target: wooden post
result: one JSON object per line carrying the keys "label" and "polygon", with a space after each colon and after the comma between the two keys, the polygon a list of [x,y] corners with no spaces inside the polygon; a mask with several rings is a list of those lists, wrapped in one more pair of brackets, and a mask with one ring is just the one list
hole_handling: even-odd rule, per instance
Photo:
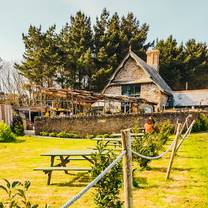
{"label": "wooden post", "polygon": [[177,143],[176,151],[176,153],[186,138],[189,134],[190,133],[191,133],[192,128],[195,122],[195,120],[193,120],[189,127],[188,127],[186,132],[178,144]]}
{"label": "wooden post", "polygon": [[[47,185],[50,185],[51,180],[52,170],[51,170],[49,171],[48,172],[48,178]],[[53,167],[54,166],[54,162],[55,156],[52,155],[51,158],[51,167]]]}
{"label": "wooden post", "polygon": [[124,187],[124,207],[127,208],[131,208],[133,207],[132,192],[132,183],[133,185],[132,176],[132,160],[131,145],[131,141],[130,130],[123,130],[122,132],[121,130],[122,144],[122,149],[127,151],[123,158],[123,169]]}
{"label": "wooden post", "polygon": [[172,151],[168,167],[166,175],[166,180],[168,180],[170,175],[170,173],[172,166],[174,158],[176,151],[177,146],[179,137],[180,135],[180,128],[181,124],[178,124],[176,134],[174,146],[172,150]]}

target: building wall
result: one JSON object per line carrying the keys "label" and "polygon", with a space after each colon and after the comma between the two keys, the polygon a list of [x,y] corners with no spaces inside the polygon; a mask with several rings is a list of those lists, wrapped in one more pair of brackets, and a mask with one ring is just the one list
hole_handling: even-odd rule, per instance
{"label": "building wall", "polygon": [[124,65],[124,67],[120,69],[118,74],[115,77],[115,78],[112,83],[115,81],[132,81],[137,80],[139,82],[147,82],[152,80],[148,77],[148,75],[144,72],[145,71],[138,66],[137,67],[136,61],[131,58],[129,58]]}
{"label": "building wall", "polygon": [[119,85],[115,86],[114,84],[114,86],[110,86],[106,89],[104,94],[110,94],[117,95],[121,95],[121,86]]}
{"label": "building wall", "polygon": [[114,133],[119,133],[123,129],[129,128],[137,126],[143,127],[146,120],[149,116],[152,116],[156,122],[168,120],[175,124],[177,122],[184,122],[186,117],[190,114],[192,114],[192,119],[196,119],[200,113],[194,112],[166,112],[164,113],[130,114],[107,115],[103,116],[93,116],[73,118],[66,118],[68,117],[62,118],[36,118],[35,123],[35,132],[37,135],[41,132],[59,132],[64,131],[77,133],[81,135],[94,134],[92,135],[102,134],[109,133],[107,134]]}
{"label": "building wall", "polygon": [[146,84],[142,84],[141,87],[141,98],[147,99],[146,100],[151,102],[155,102],[159,104],[160,103],[161,95],[160,91],[157,86],[153,83],[144,83]]}

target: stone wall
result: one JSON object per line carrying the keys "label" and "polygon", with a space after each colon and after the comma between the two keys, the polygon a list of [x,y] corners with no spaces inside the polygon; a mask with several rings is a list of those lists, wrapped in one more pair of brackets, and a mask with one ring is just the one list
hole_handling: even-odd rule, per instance
{"label": "stone wall", "polygon": [[145,121],[150,115],[154,118],[156,122],[163,121],[168,119],[172,121],[172,123],[176,123],[176,121],[183,122],[187,116],[191,113],[193,118],[198,118],[198,112],[166,112],[164,113],[138,114],[121,114],[117,115],[99,116],[94,116],[73,118],[36,118],[35,123],[35,132],[37,135],[41,132],[57,132],[64,131],[73,132],[77,133],[81,135],[93,134],[116,133],[120,132],[120,130],[133,127],[137,125],[143,127]]}
{"label": "stone wall", "polygon": [[131,58],[129,58],[124,65],[123,68],[120,69],[118,73],[115,77],[112,83],[115,81],[115,82],[122,81],[132,81],[137,80],[137,82],[143,82],[147,81],[151,82],[152,81],[147,74],[147,73],[143,72],[145,71],[137,65],[135,60]]}

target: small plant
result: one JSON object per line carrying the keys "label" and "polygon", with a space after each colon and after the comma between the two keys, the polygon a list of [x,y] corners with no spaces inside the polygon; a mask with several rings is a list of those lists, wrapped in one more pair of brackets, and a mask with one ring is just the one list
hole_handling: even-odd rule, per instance
{"label": "small plant", "polygon": [[[135,139],[132,146],[133,150],[143,155],[150,156],[157,156],[160,149],[161,151],[162,147],[162,142],[161,142],[159,134],[155,133],[151,134],[145,134],[143,137],[139,138],[135,138]],[[148,168],[148,164],[150,161],[150,160],[142,158],[136,155],[133,155],[133,159],[137,161],[142,169],[144,169]]]}
{"label": "small plant", "polygon": [[11,142],[16,140],[16,136],[15,135],[11,130],[11,129],[7,124],[2,121],[0,121],[0,142]]}
{"label": "small plant", "polygon": [[19,115],[15,115],[17,116],[14,116],[12,121],[11,128],[12,132],[16,134],[18,136],[24,136],[24,128],[22,119]]}
{"label": "small plant", "polygon": [[18,181],[9,182],[7,179],[4,179],[4,180],[6,184],[4,185],[0,185],[0,189],[2,189],[5,193],[6,191],[7,197],[3,199],[5,200],[1,202],[0,203],[0,208],[36,208],[39,206],[36,204],[32,205],[30,201],[28,200],[27,196],[27,192],[31,184],[29,181],[24,181],[26,182],[22,183]]}
{"label": "small plant", "polygon": [[40,132],[40,135],[43,136],[49,136],[49,133],[47,132]]}
{"label": "small plant", "polygon": [[52,137],[56,137],[57,135],[57,133],[53,132],[49,133],[49,136]]}
{"label": "small plant", "polygon": [[166,120],[166,121],[156,123],[154,127],[154,128],[156,132],[156,133],[160,134],[160,139],[163,145],[164,144],[167,142],[169,135],[174,133],[174,126],[171,122],[170,120]]}
{"label": "small plant", "polygon": [[[95,203],[97,208],[120,208],[122,207],[122,203],[119,198],[119,189],[121,185],[121,165],[122,164],[118,163],[110,170],[110,172],[105,175],[97,184],[96,188],[96,192],[94,198]],[[108,165],[110,165],[115,158],[115,156],[111,151],[107,150],[106,145],[101,142],[97,142],[97,153],[93,155],[92,159],[93,159],[94,163],[93,170],[92,168],[91,174],[93,179],[99,175]]]}
{"label": "small plant", "polygon": [[[173,131],[174,127],[169,120],[164,122],[160,122],[155,125],[155,131],[151,134],[146,134],[142,137],[135,137],[132,147],[135,151],[143,155],[150,156],[157,156],[159,152],[159,151],[163,149],[163,145],[165,145],[169,137],[169,136]],[[137,161],[142,169],[147,169],[149,164],[150,160],[139,157],[140,156],[133,155],[133,159]],[[134,128],[132,132],[136,133],[138,132],[138,128]]]}
{"label": "small plant", "polygon": [[69,137],[68,133],[64,132],[60,132],[55,136],[62,138],[69,138]]}
{"label": "small plant", "polygon": [[193,132],[195,132],[208,131],[208,119],[206,115],[201,113],[200,112],[199,117],[196,121],[193,126]]}

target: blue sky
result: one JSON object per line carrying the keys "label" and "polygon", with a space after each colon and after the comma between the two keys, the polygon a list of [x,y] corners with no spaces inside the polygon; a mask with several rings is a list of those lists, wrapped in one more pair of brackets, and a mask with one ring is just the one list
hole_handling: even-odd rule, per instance
{"label": "blue sky", "polygon": [[24,46],[21,34],[26,33],[30,24],[37,25],[35,26],[41,25],[44,30],[49,26],[56,23],[58,30],[68,21],[69,17],[79,10],[83,11],[92,18],[92,23],[95,19],[95,17],[99,15],[105,6],[111,12],[117,12],[121,15],[125,15],[130,11],[132,11],[141,23],[146,22],[150,25],[149,40],[153,40],[157,38],[165,38],[172,33],[178,41],[185,41],[191,38],[197,39],[197,41],[208,42],[208,11],[208,0],[124,0],[45,0],[0,0],[0,57],[6,60],[20,60],[24,51]]}

